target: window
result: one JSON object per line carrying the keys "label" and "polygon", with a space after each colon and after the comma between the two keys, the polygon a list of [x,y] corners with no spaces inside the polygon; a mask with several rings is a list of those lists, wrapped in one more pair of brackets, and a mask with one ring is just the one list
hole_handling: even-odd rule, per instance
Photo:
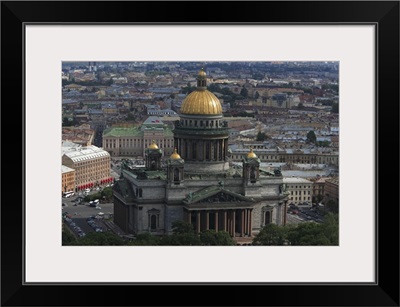
{"label": "window", "polygon": [[265,214],[265,225],[270,224],[271,222],[271,218],[272,216],[270,211],[266,211]]}
{"label": "window", "polygon": [[151,230],[156,230],[157,226],[157,219],[156,215],[152,214],[154,215],[151,215],[150,222],[150,226]]}

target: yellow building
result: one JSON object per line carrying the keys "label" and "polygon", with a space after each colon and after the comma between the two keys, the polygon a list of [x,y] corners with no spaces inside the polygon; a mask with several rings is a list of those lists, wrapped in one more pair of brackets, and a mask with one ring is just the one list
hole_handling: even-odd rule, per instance
{"label": "yellow building", "polygon": [[75,181],[75,170],[69,167],[62,165],[62,185],[61,189],[63,193],[70,191],[75,191],[76,184]]}
{"label": "yellow building", "polygon": [[150,116],[140,127],[112,127],[103,131],[103,148],[113,157],[123,156],[128,157],[143,157],[146,149],[154,140],[168,157],[170,155],[174,152],[174,140],[172,130],[165,124],[161,121],[160,117],[154,116]]}
{"label": "yellow building", "polygon": [[286,189],[289,193],[289,202],[297,205],[301,205],[306,202],[311,207],[312,203],[313,182],[303,178],[297,177],[284,177],[283,180],[284,184],[286,184]]}

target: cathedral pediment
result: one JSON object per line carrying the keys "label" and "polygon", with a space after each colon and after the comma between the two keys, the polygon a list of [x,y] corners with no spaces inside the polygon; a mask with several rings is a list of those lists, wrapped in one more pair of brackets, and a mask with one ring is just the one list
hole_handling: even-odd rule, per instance
{"label": "cathedral pediment", "polygon": [[185,199],[184,198],[184,203],[189,204],[212,203],[240,203],[238,202],[247,203],[253,203],[254,201],[253,199],[234,192],[230,191],[226,189],[221,186],[211,186],[200,190],[193,193],[189,193]]}

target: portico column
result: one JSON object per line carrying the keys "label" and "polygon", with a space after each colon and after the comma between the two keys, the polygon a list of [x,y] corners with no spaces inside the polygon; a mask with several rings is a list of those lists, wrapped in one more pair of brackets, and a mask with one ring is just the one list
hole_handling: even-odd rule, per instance
{"label": "portico column", "polygon": [[245,222],[244,209],[242,209],[241,212],[241,235],[243,238],[244,234],[244,226]]}
{"label": "portico column", "polygon": [[247,209],[247,233],[250,237],[251,232],[250,225],[250,209]]}
{"label": "portico column", "polygon": [[188,222],[190,225],[191,223],[191,211],[187,211],[187,212],[188,217],[187,215]]}
{"label": "portico column", "polygon": [[206,230],[209,230],[209,211],[206,211]]}
{"label": "portico column", "polygon": [[227,220],[226,211],[225,209],[224,214],[224,224],[223,222],[224,227],[224,231],[227,231],[226,225],[227,227],[226,223],[227,225],[227,221],[226,218]]}
{"label": "portico column", "polygon": [[284,210],[284,219],[283,224],[286,225],[287,221],[287,201],[285,201]]}
{"label": "portico column", "polygon": [[250,208],[249,213],[249,236],[252,237],[252,211]]}
{"label": "portico column", "polygon": [[215,230],[217,233],[218,229],[218,211],[216,211],[215,214]]}
{"label": "portico column", "polygon": [[235,237],[235,221],[236,215],[235,210],[233,210],[232,215],[232,229],[233,237]]}
{"label": "portico column", "polygon": [[200,211],[197,211],[197,216],[196,221],[197,227],[197,231],[199,234],[201,230],[200,217]]}

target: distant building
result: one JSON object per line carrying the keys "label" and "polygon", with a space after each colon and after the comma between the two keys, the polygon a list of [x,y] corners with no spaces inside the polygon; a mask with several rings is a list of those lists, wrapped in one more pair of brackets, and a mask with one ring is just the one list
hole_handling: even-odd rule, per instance
{"label": "distant building", "polygon": [[140,127],[112,127],[103,131],[103,148],[114,157],[122,156],[127,157],[144,157],[145,150],[154,140],[164,152],[166,156],[173,153],[174,149],[174,143],[173,134],[171,128],[167,125],[163,123],[161,118],[156,116],[150,116]]}
{"label": "distant building", "polygon": [[69,85],[65,85],[64,88],[65,91],[69,91],[73,90],[77,91],[81,91],[85,89],[86,89],[86,87],[81,85],[75,84],[67,84]]}
{"label": "distant building", "polygon": [[248,147],[253,147],[254,152],[256,153],[263,162],[276,162],[291,163],[314,164],[325,164],[334,166],[339,167],[339,155],[337,151],[327,152],[320,152],[316,150],[302,149],[282,149],[278,147],[269,147],[262,144],[251,144],[249,143],[242,146],[231,145],[231,156],[232,161],[241,161],[248,151]]}
{"label": "distant building", "polygon": [[328,200],[333,200],[337,203],[335,204],[339,204],[339,178],[337,177],[334,178],[325,180],[325,202],[330,201]]}
{"label": "distant building", "polygon": [[75,192],[83,189],[101,185],[113,181],[113,179],[110,174],[110,156],[108,152],[102,149],[92,145],[87,147],[77,146],[72,146],[69,148],[64,148],[64,151],[62,155],[62,165],[75,170]]}
{"label": "distant building", "polygon": [[75,170],[71,168],[64,165],[62,165],[62,184],[61,191],[64,192],[71,191],[75,191],[76,186],[75,175]]}
{"label": "distant building", "polygon": [[312,196],[316,198],[316,199],[320,198],[321,200],[324,198],[325,194],[325,181],[330,178],[328,177],[320,177],[314,182],[313,187],[313,191]]}
{"label": "distant building", "polygon": [[95,135],[95,130],[91,129],[89,124],[83,124],[77,127],[62,127],[62,140],[64,141],[68,141],[84,146],[91,146]]}
{"label": "distant building", "polygon": [[312,203],[313,182],[309,180],[303,178],[295,177],[283,177],[283,181],[286,185],[286,190],[290,193],[288,197],[289,197],[289,203],[292,203],[296,205],[303,204],[305,201],[310,207]]}

